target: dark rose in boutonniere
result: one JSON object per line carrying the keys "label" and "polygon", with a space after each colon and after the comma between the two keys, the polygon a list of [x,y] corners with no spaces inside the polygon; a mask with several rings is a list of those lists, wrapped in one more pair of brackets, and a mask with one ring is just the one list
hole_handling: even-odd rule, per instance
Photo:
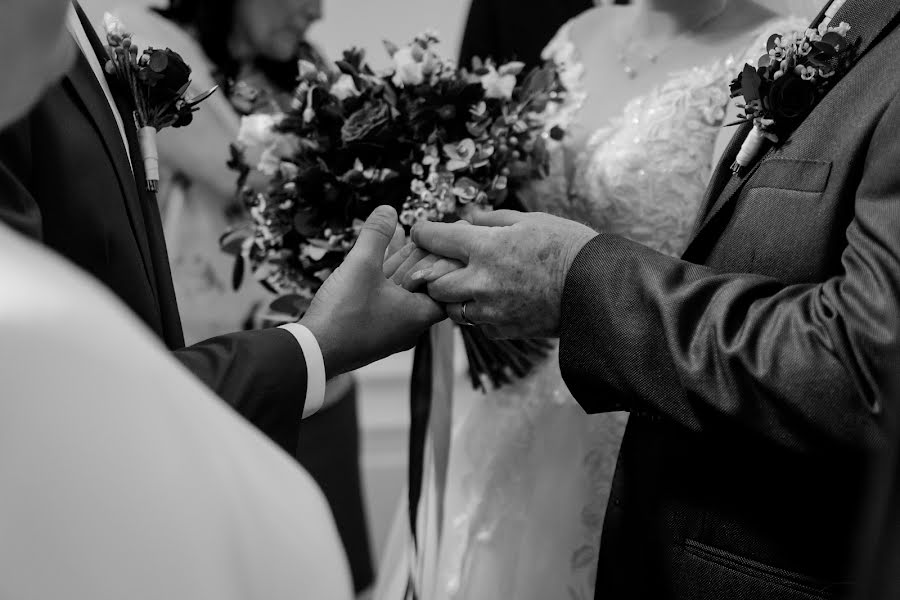
{"label": "dark rose in boutonniere", "polygon": [[814,84],[793,73],[780,78],[772,84],[767,99],[767,104],[776,119],[793,120],[807,114],[814,106],[816,102],[816,92]]}
{"label": "dark rose in boutonniere", "polygon": [[180,55],[168,48],[164,50],[150,48],[145,50],[139,60],[139,64],[144,68],[139,72],[139,76],[153,88],[151,94],[156,96],[160,99],[167,99],[176,94],[190,81],[191,70]]}
{"label": "dark rose in boutonniere", "polygon": [[134,103],[134,119],[138,130],[148,190],[156,192],[159,184],[158,153],[156,142],[156,132],[167,127],[182,127],[191,123],[198,105],[216,91],[215,87],[188,100],[185,96],[190,85],[191,70],[180,55],[170,49],[161,50],[150,48],[141,53],[120,21],[107,13],[104,18],[107,34],[107,50],[109,58],[105,66],[106,72],[117,80],[129,93]]}
{"label": "dark rose in boutonniere", "polygon": [[747,64],[730,86],[732,97],[742,96],[744,112],[733,125],[751,122],[754,126],[741,148],[731,169],[737,174],[753,162],[760,152],[765,141],[780,143],[800,121],[805,118],[851,64],[855,54],[855,47],[848,44],[846,38],[850,27],[846,22],[831,28],[829,16],[817,29],[809,29],[804,32],[793,32],[786,35],[775,34],[770,37],[767,44],[767,53],[759,59],[756,67]]}

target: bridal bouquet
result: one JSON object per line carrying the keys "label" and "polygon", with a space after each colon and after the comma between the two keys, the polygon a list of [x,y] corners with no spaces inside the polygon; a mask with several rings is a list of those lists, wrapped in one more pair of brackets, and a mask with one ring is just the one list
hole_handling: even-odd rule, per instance
{"label": "bridal bouquet", "polygon": [[[545,174],[548,167],[547,138],[563,136],[559,129],[549,129],[544,115],[552,104],[561,102],[565,91],[553,66],[542,67],[524,76],[522,63],[475,62],[471,69],[461,69],[435,52],[436,35],[424,34],[402,48],[386,43],[393,67],[379,74],[369,67],[361,50],[347,50],[332,72],[300,60],[297,86],[289,110],[276,113],[257,113],[244,117],[230,166],[240,173],[239,185],[250,215],[250,224],[223,235],[222,248],[236,256],[234,284],[239,286],[247,270],[277,297],[271,308],[291,319],[299,316],[324,280],[338,267],[357,238],[364,218],[379,204],[393,204],[406,228],[421,220],[456,221],[476,209],[489,210],[507,203],[515,189]],[[484,388],[484,376],[496,386],[510,381],[509,375],[524,376],[548,348],[543,342],[493,342],[473,328],[462,328],[474,385]]]}
{"label": "bridal bouquet", "polygon": [[155,49],[150,47],[141,52],[120,20],[108,13],[104,17],[104,25],[106,30],[108,59],[104,67],[108,75],[114,76],[129,93],[134,103],[134,117],[144,162],[148,191],[158,192],[159,177],[156,133],[166,127],[182,127],[190,124],[198,105],[216,91],[215,87],[189,100],[185,96],[189,86],[191,70],[179,54],[170,49]]}

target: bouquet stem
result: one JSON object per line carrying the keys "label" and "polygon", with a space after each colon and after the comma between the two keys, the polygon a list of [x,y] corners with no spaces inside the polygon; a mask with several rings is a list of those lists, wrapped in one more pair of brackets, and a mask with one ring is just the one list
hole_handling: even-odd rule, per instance
{"label": "bouquet stem", "polygon": [[538,364],[549,355],[553,347],[549,341],[539,339],[517,340],[492,340],[476,327],[460,327],[469,365],[469,375],[474,388],[486,392],[488,387],[499,388],[531,373]]}

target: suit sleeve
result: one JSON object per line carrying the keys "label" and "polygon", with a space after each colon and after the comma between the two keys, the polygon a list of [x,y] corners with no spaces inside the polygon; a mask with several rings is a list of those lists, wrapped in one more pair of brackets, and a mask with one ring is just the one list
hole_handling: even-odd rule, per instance
{"label": "suit sleeve", "polygon": [[843,449],[878,450],[886,441],[886,411],[896,410],[885,393],[888,379],[900,375],[900,165],[900,101],[894,101],[876,127],[854,200],[854,217],[846,232],[847,245],[842,255],[842,274],[817,284],[787,285],[765,276],[721,273],[663,255],[613,235],[601,234],[582,250],[569,273],[564,294],[561,339],[561,368],[570,390],[589,413],[623,409],[675,422],[693,432],[726,432],[739,427],[792,450],[814,453]]}
{"label": "suit sleeve", "polygon": [[[295,451],[307,388],[307,371],[303,351],[295,338],[285,330],[263,330],[223,336],[174,352],[175,356],[204,383],[238,412],[289,452]],[[39,206],[28,187],[33,176],[32,154],[28,119],[23,120],[0,133],[0,220],[33,239],[42,240],[42,221]]]}
{"label": "suit sleeve", "polygon": [[308,379],[306,363],[302,349],[293,335],[282,329],[265,329],[224,335],[174,352],[175,357],[199,379],[239,413],[286,451],[293,452],[297,443],[300,425],[303,415]]}

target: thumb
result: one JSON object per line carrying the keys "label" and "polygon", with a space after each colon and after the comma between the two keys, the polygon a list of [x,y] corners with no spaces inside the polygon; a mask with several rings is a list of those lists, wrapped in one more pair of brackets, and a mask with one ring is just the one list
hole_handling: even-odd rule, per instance
{"label": "thumb", "polygon": [[381,267],[387,249],[393,238],[398,221],[398,217],[395,209],[385,205],[376,208],[367,219],[353,248],[347,258],[360,260],[377,262]]}
{"label": "thumb", "polygon": [[510,210],[498,210],[494,211],[480,211],[473,214],[472,219],[472,223],[477,226],[498,227],[514,225],[524,219],[526,214],[521,212]]}

